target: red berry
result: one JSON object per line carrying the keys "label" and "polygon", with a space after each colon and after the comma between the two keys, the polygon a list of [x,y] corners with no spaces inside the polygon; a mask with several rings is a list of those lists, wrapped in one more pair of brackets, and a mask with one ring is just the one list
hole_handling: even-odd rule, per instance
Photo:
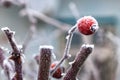
{"label": "red berry", "polygon": [[77,26],[79,31],[83,34],[86,35],[90,35],[94,33],[98,30],[99,26],[98,28],[98,23],[95,18],[94,18],[91,16],[85,16],[81,18],[77,21]]}
{"label": "red berry", "polygon": [[[53,77],[59,79],[62,77],[62,73],[64,73],[65,69],[64,67],[60,66],[55,72],[52,76]],[[58,62],[55,62],[51,64],[50,68],[51,70],[54,69]]]}

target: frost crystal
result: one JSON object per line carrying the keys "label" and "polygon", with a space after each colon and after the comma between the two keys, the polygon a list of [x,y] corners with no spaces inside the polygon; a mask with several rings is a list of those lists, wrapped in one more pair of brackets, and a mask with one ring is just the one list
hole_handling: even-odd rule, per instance
{"label": "frost crystal", "polygon": [[71,55],[71,54],[67,54],[67,55],[70,59]]}
{"label": "frost crystal", "polygon": [[21,45],[17,45],[20,50],[23,46]]}
{"label": "frost crystal", "polygon": [[70,36],[68,34],[66,37],[67,41],[68,40]]}
{"label": "frost crystal", "polygon": [[98,24],[98,23],[94,17],[90,16],[84,16],[84,17],[77,20],[77,24],[78,23],[84,18],[89,18],[94,20],[97,26]]}
{"label": "frost crystal", "polygon": [[2,31],[7,30],[11,30],[7,27],[5,27],[1,28]]}
{"label": "frost crystal", "polygon": [[71,65],[75,62],[73,61],[68,63],[70,64],[68,65]]}
{"label": "frost crystal", "polygon": [[56,58],[56,57],[55,53],[52,53],[52,56],[55,60]]}
{"label": "frost crystal", "polygon": [[93,50],[94,46],[92,43],[92,45],[88,44],[83,44],[82,47],[87,47],[85,48],[91,47]]}
{"label": "frost crystal", "polygon": [[60,74],[63,76],[64,76],[67,74],[65,73]]}
{"label": "frost crystal", "polygon": [[69,34],[74,32],[76,30],[77,26],[77,24],[73,26],[68,32]]}
{"label": "frost crystal", "polygon": [[12,62],[12,60],[11,62],[8,58],[4,60],[3,65],[5,67],[12,71],[13,71]]}
{"label": "frost crystal", "polygon": [[16,31],[11,31],[8,27],[4,27],[0,29],[3,31],[7,31],[13,34],[14,36],[15,32]]}
{"label": "frost crystal", "polygon": [[26,58],[24,54],[22,54],[21,57],[22,63],[24,63]]}
{"label": "frost crystal", "polygon": [[43,45],[39,47],[40,49],[45,48],[52,49],[50,50],[54,49],[53,46],[49,45]]}

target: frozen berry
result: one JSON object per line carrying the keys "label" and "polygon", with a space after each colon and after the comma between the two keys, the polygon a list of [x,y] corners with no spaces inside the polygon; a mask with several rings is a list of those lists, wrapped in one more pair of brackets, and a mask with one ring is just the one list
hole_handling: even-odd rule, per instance
{"label": "frozen berry", "polygon": [[79,31],[83,34],[86,35],[90,35],[94,33],[98,30],[99,26],[98,28],[98,23],[94,17],[90,16],[85,16],[81,18],[77,21],[77,26]]}
{"label": "frozen berry", "polygon": [[[52,76],[53,78],[60,79],[62,77],[62,73],[66,72],[65,71],[65,68],[62,66],[58,67],[58,68]],[[50,68],[51,70],[54,69],[58,62],[55,62],[51,64]]]}

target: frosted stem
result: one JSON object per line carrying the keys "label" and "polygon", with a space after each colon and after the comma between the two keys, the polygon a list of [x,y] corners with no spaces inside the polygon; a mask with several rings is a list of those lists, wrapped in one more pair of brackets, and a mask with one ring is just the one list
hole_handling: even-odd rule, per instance
{"label": "frosted stem", "polygon": [[15,41],[14,36],[15,32],[10,30],[9,28],[5,27],[6,28],[2,28],[2,29],[5,33],[9,41],[12,48],[12,53],[10,57],[8,58],[11,59],[14,61],[15,65],[15,74],[13,78],[11,79],[14,80],[23,80],[22,75],[22,63],[21,56],[21,52],[18,47]]}
{"label": "frosted stem", "polygon": [[67,40],[66,45],[64,52],[64,54],[62,58],[56,66],[51,72],[51,75],[55,74],[54,73],[57,69],[62,63],[63,61],[69,57],[69,52],[70,48],[73,35],[73,33],[74,33],[76,29],[76,25],[74,26],[68,31],[68,35],[66,37]]}

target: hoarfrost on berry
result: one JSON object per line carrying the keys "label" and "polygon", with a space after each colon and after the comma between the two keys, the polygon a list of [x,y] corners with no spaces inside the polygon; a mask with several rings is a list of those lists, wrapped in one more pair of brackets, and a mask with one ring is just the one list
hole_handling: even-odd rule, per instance
{"label": "hoarfrost on berry", "polygon": [[98,29],[99,28],[97,20],[93,17],[91,16],[85,16],[81,18],[77,21],[77,25],[79,32],[85,35],[90,35],[96,32]]}

